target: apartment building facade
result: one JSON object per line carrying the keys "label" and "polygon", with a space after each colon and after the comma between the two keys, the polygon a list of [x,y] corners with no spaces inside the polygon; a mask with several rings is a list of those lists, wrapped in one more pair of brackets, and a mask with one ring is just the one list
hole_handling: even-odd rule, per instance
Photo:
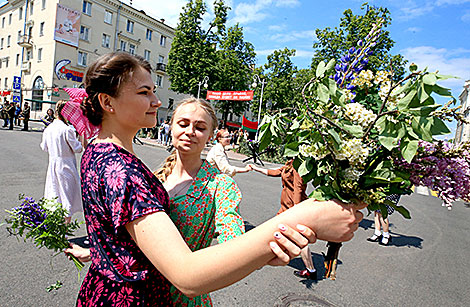
{"label": "apartment building facade", "polygon": [[185,97],[170,90],[169,77],[166,73],[166,65],[175,29],[164,23],[163,19],[157,20],[121,1],[111,0],[10,0],[0,8],[0,94],[4,100],[22,103],[29,101],[32,108],[32,118],[39,118],[60,99],[68,99],[68,95],[60,88],[83,86],[83,81],[87,66],[103,54],[114,51],[123,51],[142,56],[148,60],[154,69],[152,76],[155,82],[158,98],[163,102],[158,115],[159,120],[167,119],[174,107],[174,103]]}
{"label": "apartment building facade", "polygon": [[[461,104],[461,110],[463,113],[465,118],[470,122],[470,80],[467,80],[464,85],[463,90],[459,96],[460,106]],[[460,121],[457,125],[456,132],[454,140],[454,143],[457,144],[465,142],[470,142],[470,124],[460,123]]]}

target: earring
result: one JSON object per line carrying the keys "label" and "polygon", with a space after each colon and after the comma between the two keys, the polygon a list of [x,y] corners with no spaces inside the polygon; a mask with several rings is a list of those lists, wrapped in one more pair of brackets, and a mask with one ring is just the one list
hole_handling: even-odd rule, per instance
{"label": "earring", "polygon": [[114,109],[112,108],[109,109],[110,112],[114,112]]}

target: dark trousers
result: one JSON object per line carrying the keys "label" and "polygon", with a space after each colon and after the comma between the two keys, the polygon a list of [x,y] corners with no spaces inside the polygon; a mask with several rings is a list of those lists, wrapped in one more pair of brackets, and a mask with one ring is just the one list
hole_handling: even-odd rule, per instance
{"label": "dark trousers", "polygon": [[28,124],[29,120],[25,120],[27,119],[23,120],[24,124],[24,128],[21,130],[23,130],[27,131],[28,129]]}
{"label": "dark trousers", "polygon": [[14,122],[14,118],[10,118],[9,121],[9,130],[13,130]]}

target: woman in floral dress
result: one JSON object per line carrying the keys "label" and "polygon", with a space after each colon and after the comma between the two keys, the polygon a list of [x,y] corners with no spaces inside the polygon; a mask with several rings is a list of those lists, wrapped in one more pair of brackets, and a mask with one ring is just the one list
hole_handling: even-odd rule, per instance
{"label": "woman in floral dress", "polygon": [[[229,175],[224,174],[205,160],[201,160],[201,153],[206,143],[211,139],[217,120],[214,110],[206,101],[198,99],[188,99],[181,102],[174,112],[171,121],[172,142],[175,150],[166,160],[162,168],[154,174],[162,181],[170,197],[170,208],[169,215],[181,233],[189,247],[194,251],[210,246],[212,241],[216,236],[218,242],[222,243],[244,233],[244,224],[239,212],[239,206],[242,196],[237,184]],[[172,299],[175,306],[212,306],[210,295],[206,294],[192,298],[187,297],[172,285],[171,289]],[[187,137],[184,131],[191,122],[195,123],[195,131],[192,143],[188,144],[184,141]],[[196,110],[202,110],[211,120],[208,128],[203,122]]]}
{"label": "woman in floral dress", "polygon": [[[187,296],[193,297],[225,287],[243,278],[257,269],[278,258],[286,264],[292,258],[298,256],[302,247],[316,239],[311,229],[298,225],[303,224],[313,229],[320,239],[339,242],[351,239],[363,215],[358,211],[366,205],[348,205],[333,201],[323,202],[306,201],[260,225],[248,233],[221,244],[192,252],[169,217],[169,196],[160,182],[134,154],[132,140],[139,129],[153,127],[156,123],[156,110],[161,105],[154,93],[155,85],[151,77],[151,66],[142,58],[118,52],[103,55],[88,68],[85,80],[85,86],[88,96],[82,103],[86,117],[93,125],[101,127],[98,135],[87,148],[82,158],[81,171],[84,213],[91,246],[91,264],[80,290],[77,306],[166,306],[172,304],[170,297],[170,282]],[[183,148],[189,148],[194,141],[192,136],[198,128],[191,121],[185,132],[190,139],[181,139]],[[285,248],[287,254],[280,252],[279,246],[273,246],[274,241]]]}

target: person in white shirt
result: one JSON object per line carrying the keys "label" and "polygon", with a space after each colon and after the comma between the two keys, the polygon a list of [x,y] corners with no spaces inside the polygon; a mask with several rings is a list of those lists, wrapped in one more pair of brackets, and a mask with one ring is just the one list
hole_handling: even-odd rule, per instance
{"label": "person in white shirt", "polygon": [[77,137],[76,130],[71,126],[67,125],[61,111],[66,101],[59,101],[56,106],[56,119],[44,129],[42,140],[40,146],[43,151],[47,152],[49,156],[49,160],[44,193],[44,198],[51,199],[56,198],[69,213],[65,221],[70,222],[71,218],[74,213],[82,210],[82,199],[80,182],[75,155],[83,150],[83,146]]}
{"label": "person in white shirt", "polygon": [[220,129],[217,133],[215,138],[217,142],[211,149],[207,155],[206,159],[210,164],[214,166],[218,169],[223,173],[233,177],[235,174],[249,172],[252,168],[248,165],[242,168],[231,165],[228,161],[227,155],[225,151],[225,147],[230,144],[231,136],[227,129]]}

